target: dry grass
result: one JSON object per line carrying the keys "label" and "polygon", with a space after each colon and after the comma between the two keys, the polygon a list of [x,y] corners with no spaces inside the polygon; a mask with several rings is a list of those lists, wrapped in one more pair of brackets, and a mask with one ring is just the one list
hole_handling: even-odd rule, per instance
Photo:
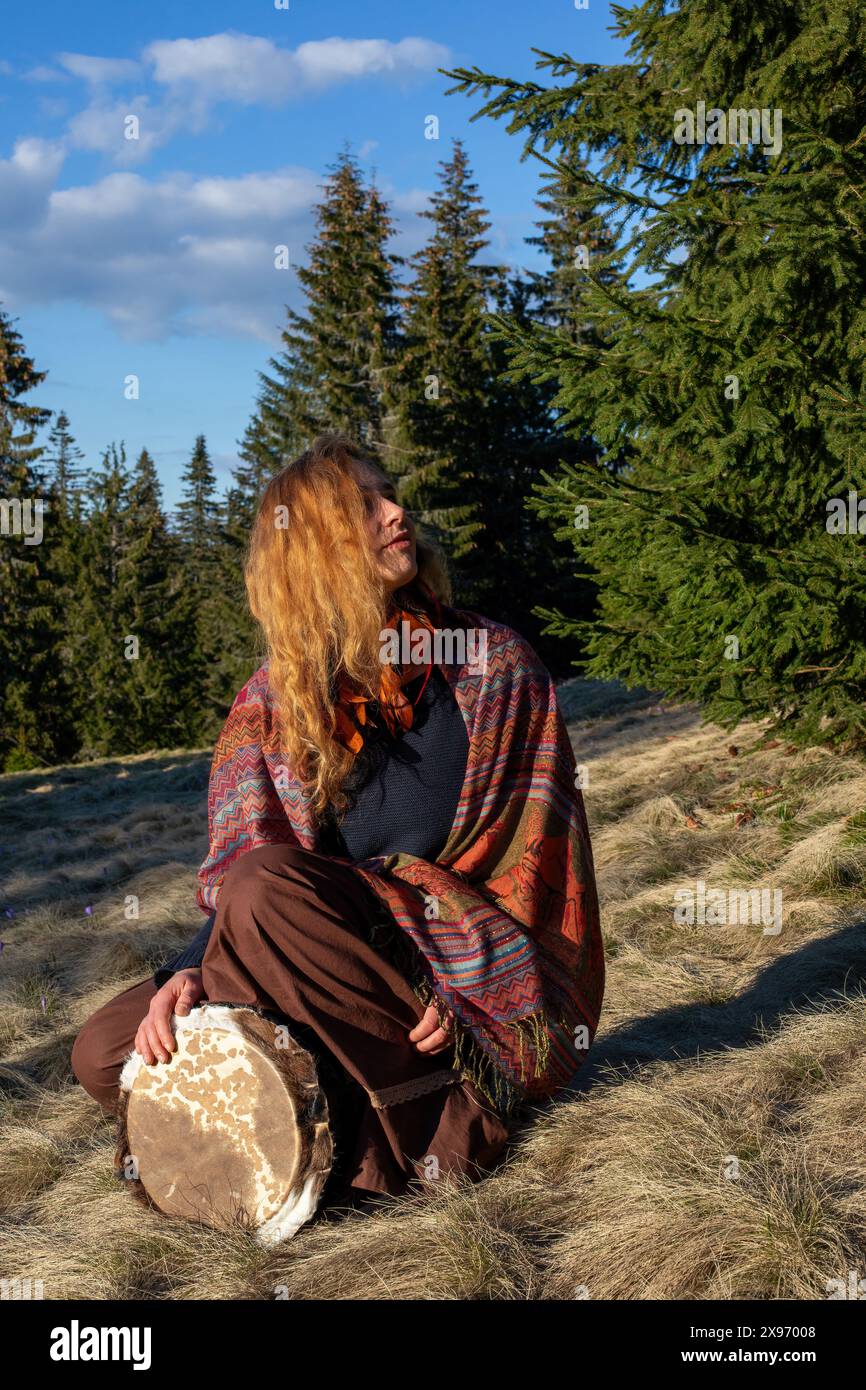
{"label": "dry grass", "polygon": [[[0,865],[8,868],[0,895],[3,946],[0,1005],[0,1276],[43,1280],[46,1298],[613,1299],[826,1298],[828,1281],[866,1272],[866,1148],[863,1143],[866,938],[860,901],[866,854],[866,763],[820,751],[762,747],[762,730],[749,725],[729,735],[701,724],[693,711],[576,680],[561,690],[579,762],[585,763],[609,964],[606,1003],[598,1040],[571,1096],[537,1110],[517,1132],[508,1163],[477,1188],[465,1183],[383,1206],[371,1215],[328,1213],[278,1251],[263,1252],[246,1235],[222,1235],[150,1214],[117,1188],[110,1124],[70,1077],[69,1050],[79,1024],[100,1004],[147,973],[191,935],[201,919],[192,903],[193,874],[202,856],[209,752],[161,754],[0,778]],[[674,893],[699,879],[712,888],[778,887],[783,893],[783,930],[767,936],[760,925],[678,925],[673,918]],[[123,915],[130,893],[140,900],[138,921]]]}

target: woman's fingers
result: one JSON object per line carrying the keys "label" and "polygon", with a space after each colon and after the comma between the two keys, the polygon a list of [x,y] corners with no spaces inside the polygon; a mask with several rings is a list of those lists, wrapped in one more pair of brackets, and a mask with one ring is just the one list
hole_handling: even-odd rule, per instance
{"label": "woman's fingers", "polygon": [[443,1050],[451,1041],[450,1037],[444,1029],[440,1027],[435,1030],[430,1036],[416,1043],[416,1049],[420,1052],[431,1053]]}
{"label": "woman's fingers", "polygon": [[173,1004],[168,1001],[164,1001],[156,1012],[153,1019],[158,1040],[169,1055],[163,1059],[168,1060],[176,1045],[169,1021],[173,1010]]}
{"label": "woman's fingers", "polygon": [[160,1058],[160,1053],[152,1027],[150,1019],[146,1018],[141,1025],[142,1043],[142,1055],[147,1065],[154,1065]]}
{"label": "woman's fingers", "polygon": [[156,1061],[166,1062],[170,1060],[170,1053],[158,1030],[156,1021],[153,1015],[149,1015],[143,1025],[146,1040]]}
{"label": "woman's fingers", "polygon": [[417,1042],[428,1036],[438,1024],[438,1020],[435,1007],[429,1006],[422,1017],[408,1035],[411,1041]]}
{"label": "woman's fingers", "polygon": [[136,1035],[134,1047],[136,1052],[141,1056],[146,1065],[154,1065],[154,1060],[153,1053],[147,1040],[144,1030],[144,1024],[140,1025]]}
{"label": "woman's fingers", "polygon": [[434,1033],[444,1031],[440,1025],[436,1006],[429,1005],[423,1016],[409,1033],[409,1039],[417,1044],[423,1039],[430,1039]]}
{"label": "woman's fingers", "polygon": [[187,981],[176,1003],[174,1012],[180,1016],[184,1016],[188,1015],[192,1006],[196,1003],[201,991],[197,992],[190,981]]}
{"label": "woman's fingers", "polygon": [[200,972],[183,977],[183,984],[178,988],[182,977],[178,976],[164,986],[152,999],[149,1011],[139,1027],[135,1040],[135,1050],[140,1054],[147,1065],[154,1065],[156,1061],[169,1062],[177,1046],[171,1026],[171,1014],[187,1015],[203,994]]}
{"label": "woman's fingers", "polygon": [[453,1016],[448,1009],[443,1025],[439,1020],[438,1011],[435,1005],[429,1005],[422,1018],[409,1033],[409,1039],[414,1042],[417,1050],[424,1053],[437,1053],[450,1046],[453,1040],[450,1035],[449,1024]]}
{"label": "woman's fingers", "polygon": [[188,971],[180,972],[173,977],[176,983],[182,982],[173,1011],[177,1015],[186,1016],[202,997],[204,993],[201,970],[197,969]]}

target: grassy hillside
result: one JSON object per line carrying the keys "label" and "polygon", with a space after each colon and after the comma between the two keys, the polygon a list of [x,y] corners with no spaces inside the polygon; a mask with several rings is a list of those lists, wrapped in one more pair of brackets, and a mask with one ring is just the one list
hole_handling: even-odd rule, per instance
{"label": "grassy hillside", "polygon": [[[325,1216],[285,1246],[265,1253],[245,1234],[221,1235],[150,1214],[120,1189],[112,1174],[112,1126],[72,1078],[68,1058],[77,1028],[96,1007],[143,976],[190,937],[202,919],[193,902],[194,873],[204,854],[209,753],[167,753],[0,777],[0,1276],[43,1280],[45,1298],[762,1298],[827,1298],[827,1281],[866,1273],[866,1090],[862,1077],[866,1023],[866,925],[861,893],[866,856],[866,762],[821,751],[761,746],[762,730],[748,725],[729,735],[701,723],[691,708],[673,708],[596,683],[573,681],[560,689],[579,763],[584,763],[609,965],[600,1036],[571,1096],[534,1110],[516,1132],[507,1163],[482,1184],[447,1187],[363,1214]],[[674,922],[674,892],[701,879],[712,889],[767,887],[783,891],[782,930]],[[140,898],[139,921],[123,918],[127,894]]]}

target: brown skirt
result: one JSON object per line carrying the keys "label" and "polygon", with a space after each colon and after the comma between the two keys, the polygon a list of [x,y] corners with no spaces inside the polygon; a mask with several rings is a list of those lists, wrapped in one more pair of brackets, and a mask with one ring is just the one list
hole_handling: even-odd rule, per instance
{"label": "brown skirt", "polygon": [[[493,1167],[509,1139],[507,1123],[469,1081],[453,1070],[453,1047],[432,1055],[421,1053],[407,1037],[426,1010],[387,953],[371,944],[372,926],[383,909],[362,879],[345,863],[294,846],[269,844],[241,855],[227,872],[201,970],[206,1000],[256,1006],[284,1017],[292,1033],[316,1058],[321,1084],[329,1102],[336,1160],[323,1201],[337,1201],[360,1191],[400,1195],[415,1178],[424,1186],[449,1173],[462,1173],[475,1182]],[[110,1112],[116,1107],[120,1072],[157,987],[151,978],[124,991],[90,1018],[75,1039],[72,1067],[82,1086]]]}

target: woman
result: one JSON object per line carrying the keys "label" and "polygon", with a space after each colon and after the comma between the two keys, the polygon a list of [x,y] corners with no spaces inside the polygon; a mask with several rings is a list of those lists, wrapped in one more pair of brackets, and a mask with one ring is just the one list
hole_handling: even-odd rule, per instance
{"label": "woman", "polygon": [[421,539],[384,473],[347,440],[329,434],[275,476],[264,492],[252,535],[245,576],[252,612],[264,630],[269,658],[240,691],[216,745],[209,785],[210,852],[199,870],[198,903],[211,916],[187,952],[95,1013],[75,1040],[72,1065],[82,1085],[110,1111],[116,1104],[121,1066],[133,1046],[147,1064],[169,1061],[175,1045],[170,1020],[205,1000],[254,1005],[286,1016],[296,1037],[315,1055],[332,1116],[337,1162],[328,1194],[392,1193],[455,1171],[476,1180],[500,1157],[520,1103],[553,1095],[569,1081],[592,1042],[601,1008],[604,968],[591,849],[572,751],[549,675],[529,645],[510,628],[451,606],[448,581],[435,550]]}

